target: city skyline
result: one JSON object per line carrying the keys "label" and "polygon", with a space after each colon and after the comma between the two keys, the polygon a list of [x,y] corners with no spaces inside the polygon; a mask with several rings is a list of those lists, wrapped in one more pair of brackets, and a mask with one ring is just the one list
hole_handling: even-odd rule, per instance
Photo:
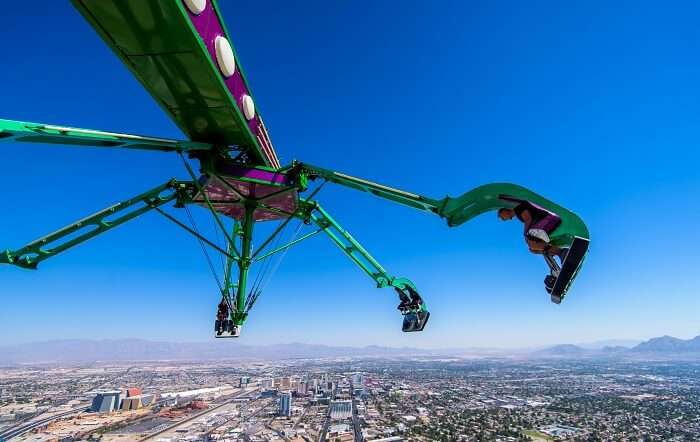
{"label": "city skyline", "polygon": [[[699,274],[697,208],[690,203],[700,191],[699,160],[698,42],[692,1],[677,9],[648,5],[575,5],[546,2],[526,7],[456,2],[404,4],[399,12],[391,1],[362,6],[316,4],[267,6],[222,4],[224,15],[282,161],[298,158],[430,196],[457,195],[479,184],[496,181],[519,182],[579,213],[591,227],[591,254],[569,296],[559,306],[551,304],[541,284],[546,268],[541,259],[528,253],[517,226],[486,215],[465,226],[449,230],[441,220],[344,189],[323,189],[325,204],[391,273],[413,279],[433,314],[424,333],[402,334],[394,293],[377,290],[332,244],[317,240],[290,251],[251,314],[239,343],[255,345],[290,342],[362,346],[370,344],[417,347],[526,347],[616,339],[645,339],[666,334],[688,339],[700,333],[697,322]],[[202,341],[210,339],[219,294],[195,241],[154,215],[116,230],[42,264],[37,272],[0,266],[0,345],[64,338],[138,338],[169,341]],[[176,138],[183,137],[68,2],[48,2],[41,9],[29,4],[12,5],[14,17],[0,31],[12,67],[0,71],[0,80],[6,87],[0,99],[0,117]],[[5,212],[0,222],[0,249],[11,248],[174,176],[186,176],[175,155],[22,144],[3,144],[6,186],[0,197]],[[42,29],[42,33],[25,33],[29,25]],[[299,71],[309,82],[298,86]]]}
{"label": "city skyline", "polygon": [[279,359],[265,362],[185,361],[102,363],[9,367],[0,367],[0,438],[19,441],[51,441],[62,438],[87,439],[97,435],[105,442],[140,440],[202,441],[219,440],[258,442],[395,442],[449,440],[492,440],[500,442],[539,442],[553,439],[575,442],[610,441],[618,439],[680,441],[692,440],[700,432],[697,361],[632,360],[551,358],[527,360],[421,357],[417,358],[375,358]]}

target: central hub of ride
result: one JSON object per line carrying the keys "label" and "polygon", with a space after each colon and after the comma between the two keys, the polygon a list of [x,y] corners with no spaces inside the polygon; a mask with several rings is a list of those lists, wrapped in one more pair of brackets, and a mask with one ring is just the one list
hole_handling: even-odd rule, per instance
{"label": "central hub of ride", "polygon": [[208,199],[214,210],[226,216],[240,221],[244,219],[246,210],[253,209],[253,221],[277,220],[287,218],[293,215],[297,209],[298,203],[298,194],[297,189],[286,174],[266,168],[258,167],[248,167],[227,161],[218,163],[212,170],[204,170],[204,175],[198,179],[202,190],[193,196],[193,202],[206,207]]}

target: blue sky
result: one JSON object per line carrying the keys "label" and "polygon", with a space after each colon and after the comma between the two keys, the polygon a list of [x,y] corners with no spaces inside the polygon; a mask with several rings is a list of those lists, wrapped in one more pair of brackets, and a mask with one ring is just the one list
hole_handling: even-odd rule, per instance
{"label": "blue sky", "polygon": [[[410,277],[421,290],[434,316],[423,334],[402,334],[393,292],[378,289],[327,240],[320,236],[291,251],[256,306],[240,341],[249,344],[299,341],[325,344],[512,347],[615,338],[645,338],[665,334],[688,338],[699,334],[698,220],[700,119],[700,40],[696,20],[700,7],[695,1],[662,6],[655,2],[399,2],[318,2],[224,3],[224,16],[283,164],[295,158],[434,197],[455,195],[486,182],[509,181],[524,185],[578,212],[588,223],[593,240],[587,264],[563,305],[552,305],[542,287],[545,263],[525,250],[518,225],[500,223],[490,214],[451,230],[440,219],[347,189],[326,187],[317,199],[393,274]],[[209,339],[218,294],[196,241],[153,213],[48,261],[36,273],[8,266],[0,268],[0,344],[55,338],[138,338],[192,341]],[[0,117],[175,138],[182,135],[68,2],[14,3],[0,31],[2,46]],[[167,154],[3,143],[3,189],[0,193],[0,248],[14,248],[94,211],[175,177],[187,178],[177,156]]]}

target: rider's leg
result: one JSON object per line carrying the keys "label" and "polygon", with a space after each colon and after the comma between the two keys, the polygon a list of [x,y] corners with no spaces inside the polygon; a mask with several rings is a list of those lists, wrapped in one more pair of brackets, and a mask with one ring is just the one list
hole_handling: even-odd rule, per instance
{"label": "rider's leg", "polygon": [[539,254],[544,254],[547,247],[547,243],[539,239],[527,236],[526,241],[529,249],[532,253]]}

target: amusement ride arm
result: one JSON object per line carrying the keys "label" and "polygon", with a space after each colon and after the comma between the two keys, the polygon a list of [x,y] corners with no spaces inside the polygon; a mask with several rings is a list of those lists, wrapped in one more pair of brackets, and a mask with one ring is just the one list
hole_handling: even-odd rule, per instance
{"label": "amusement ride arm", "polygon": [[214,150],[215,146],[211,144],[154,137],[108,132],[90,129],[84,129],[37,123],[0,119],[0,141],[10,141],[94,147],[124,148],[144,150],[188,152]]}
{"label": "amusement ride arm", "polygon": [[368,193],[410,207],[433,213],[445,219],[449,227],[458,226],[483,213],[512,205],[510,201],[504,201],[500,196],[509,196],[531,201],[557,214],[562,220],[560,226],[550,235],[553,245],[562,246],[569,246],[577,236],[589,240],[589,232],[584,222],[579,216],[567,209],[519,185],[507,183],[491,183],[477,187],[457,197],[447,196],[441,199],[435,199],[380,184],[361,178],[303,163],[298,163],[288,168],[292,171],[295,167],[309,180],[320,178],[339,185]]}
{"label": "amusement ride arm", "polygon": [[95,213],[45,236],[37,239],[16,250],[7,250],[0,253],[0,263],[10,264],[29,269],[36,269],[39,263],[64,251],[80,244],[100,234],[108,231],[151,210],[160,211],[159,207],[182,196],[191,187],[191,183],[171,180],[133,198],[120,202]]}

